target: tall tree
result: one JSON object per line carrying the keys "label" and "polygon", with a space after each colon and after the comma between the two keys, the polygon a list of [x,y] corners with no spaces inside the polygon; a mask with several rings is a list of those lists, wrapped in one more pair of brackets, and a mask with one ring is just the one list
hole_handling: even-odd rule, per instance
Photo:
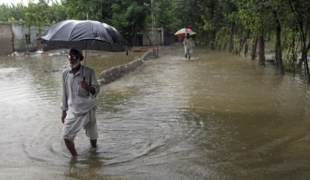
{"label": "tall tree", "polygon": [[24,8],[25,7],[21,4],[23,3],[17,3],[16,5],[14,4],[9,4],[11,5],[4,4],[0,5],[0,23],[1,21],[3,22],[12,21],[17,22],[22,22],[25,17],[23,12]]}
{"label": "tall tree", "polygon": [[111,22],[122,34],[128,37],[129,36],[133,36],[134,40],[133,44],[135,44],[135,36],[138,34],[143,32],[146,28],[148,16],[150,16],[151,10],[150,12],[150,8],[149,1],[143,0],[133,0],[129,1],[115,0],[115,1],[112,5],[112,9],[113,13]]}
{"label": "tall tree", "polygon": [[94,2],[96,2],[96,0],[66,0],[62,1],[63,6],[64,4],[65,9],[68,19],[84,20],[89,19],[93,20],[97,20],[96,14],[92,11],[94,7]]}
{"label": "tall tree", "polygon": [[156,23],[156,27],[162,27],[167,30],[171,32],[173,32],[178,29],[181,28],[180,23],[181,25],[181,21],[179,18],[180,14],[177,8],[177,1],[175,0],[155,0],[157,1],[153,1],[156,3],[155,10],[153,10],[155,14]]}
{"label": "tall tree", "polygon": [[34,3],[34,1],[30,1],[28,2],[28,6],[29,7],[25,8],[24,14],[25,12],[25,18],[26,26],[30,27],[31,26],[33,25],[38,27],[37,32],[38,35],[41,34],[42,28],[44,26],[50,24],[49,15],[48,16],[49,11],[49,7],[48,5],[49,1],[42,0],[38,0],[40,1],[38,3]]}
{"label": "tall tree", "polygon": [[308,65],[307,54],[309,50],[310,46],[310,40],[308,46],[307,44],[307,36],[309,32],[310,20],[309,21],[310,13],[310,2],[306,1],[296,0],[297,1],[288,0],[292,13],[293,11],[294,16],[294,20],[297,22],[302,44],[302,55],[301,59],[299,63],[299,67],[304,61],[305,66],[305,70],[309,80],[310,82],[310,74]]}
{"label": "tall tree", "polygon": [[203,29],[209,34],[210,48],[215,50],[217,32],[223,27],[224,23],[223,18],[224,20],[223,14],[221,11],[221,5],[219,1],[217,0],[208,0],[207,2],[206,0],[204,15],[201,15],[202,19],[204,23]]}
{"label": "tall tree", "polygon": [[53,1],[51,6],[49,8],[48,18],[51,23],[56,23],[67,19],[67,14],[66,16],[65,8],[60,2],[54,1]]}

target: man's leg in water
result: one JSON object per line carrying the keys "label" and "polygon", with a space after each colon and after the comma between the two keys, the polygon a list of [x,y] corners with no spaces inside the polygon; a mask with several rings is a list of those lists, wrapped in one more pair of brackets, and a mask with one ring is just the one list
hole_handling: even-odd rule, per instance
{"label": "man's leg in water", "polygon": [[188,59],[190,54],[189,55],[189,50],[190,49],[186,48],[186,59]]}
{"label": "man's leg in water", "polygon": [[73,157],[76,157],[78,155],[76,151],[74,142],[67,139],[64,139],[67,149],[69,150]]}
{"label": "man's leg in water", "polygon": [[93,140],[90,140],[90,143],[92,147],[97,147],[97,139]]}

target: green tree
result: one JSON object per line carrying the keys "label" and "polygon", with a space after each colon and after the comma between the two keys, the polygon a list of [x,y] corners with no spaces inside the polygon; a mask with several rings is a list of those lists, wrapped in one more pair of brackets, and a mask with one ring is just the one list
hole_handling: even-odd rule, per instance
{"label": "green tree", "polygon": [[174,32],[182,27],[180,24],[182,23],[180,19],[179,18],[180,14],[177,8],[177,1],[175,0],[158,0],[154,2],[156,3],[156,5],[154,10],[156,23],[155,21],[156,28],[157,27],[162,27],[166,30],[172,32]]}
{"label": "green tree", "polygon": [[8,20],[11,16],[10,11],[12,10],[8,7],[9,6],[5,4],[1,4],[0,7],[0,13],[1,11],[0,16],[0,22],[7,22]]}
{"label": "green tree", "polygon": [[92,1],[84,0],[66,0],[62,2],[65,7],[65,11],[67,15],[68,19],[72,19],[83,20],[90,19],[94,20],[92,17],[88,17],[88,14],[93,15],[90,11],[89,7]]}
{"label": "green tree", "polygon": [[[288,0],[291,11],[294,15],[293,16],[293,20],[297,26],[298,29],[300,34],[302,44],[301,48],[302,56],[298,66],[301,66],[303,62],[305,65],[305,70],[309,80],[310,82],[310,74],[308,64],[307,55],[309,51],[310,47],[310,42],[308,39],[307,37],[309,34],[310,18],[309,20],[310,14],[310,2],[306,1],[296,0],[297,1]],[[306,41],[309,41],[308,46]]]}
{"label": "green tree", "polygon": [[7,21],[14,22],[23,22],[21,21],[25,18],[24,15],[23,11],[24,9],[24,5],[23,7],[22,3],[17,3],[16,5],[14,4],[8,5],[4,4],[0,5],[0,21],[5,22],[9,22]]}
{"label": "green tree", "polygon": [[115,1],[112,5],[112,11],[113,11],[111,23],[116,28],[120,31],[120,33],[127,37],[132,36],[134,37],[134,41],[133,44],[135,44],[135,36],[143,32],[147,29],[147,20],[149,15],[150,17],[150,10],[149,1],[143,0],[133,0],[129,1],[115,0]]}
{"label": "green tree", "polygon": [[56,1],[57,2],[53,1],[51,6],[49,8],[48,18],[51,23],[53,23],[53,24],[67,19],[67,14],[66,16],[65,8],[61,3]]}
{"label": "green tree", "polygon": [[51,23],[49,17],[49,7],[48,5],[49,1],[42,0],[38,0],[40,1],[37,3],[32,2],[34,1],[30,1],[28,2],[28,6],[29,7],[25,8],[24,14],[25,12],[25,22],[27,27],[29,27],[33,25],[38,27],[37,34],[41,34],[42,28],[45,25],[47,25]]}
{"label": "green tree", "polygon": [[102,21],[106,19],[107,18],[109,19],[110,14],[111,0],[63,0],[62,3],[64,5],[66,14],[67,14],[68,19],[87,20],[87,19],[91,20]]}

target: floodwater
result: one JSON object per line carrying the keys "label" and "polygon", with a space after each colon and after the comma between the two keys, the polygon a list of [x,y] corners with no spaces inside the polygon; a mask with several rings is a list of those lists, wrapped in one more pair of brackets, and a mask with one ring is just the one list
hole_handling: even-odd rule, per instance
{"label": "floodwater", "polygon": [[[263,67],[248,59],[225,53],[195,49],[192,61],[184,60],[182,46],[177,46],[171,50],[160,52],[160,58],[148,61],[141,67],[115,82],[101,86],[97,116],[99,136],[97,149],[92,149],[82,130],[75,139],[77,150],[81,155],[76,159],[72,159],[61,137],[60,103],[61,99],[61,70],[68,65],[64,57],[44,57],[22,58],[0,57],[0,101],[1,105],[0,120],[0,179],[28,180],[37,179],[52,180],[75,179],[126,180],[142,180],[219,179],[246,179],[280,180],[287,179],[310,179],[310,138],[309,117],[310,113],[309,86],[303,79],[289,75],[282,76],[271,66]],[[87,65],[95,69],[98,78],[101,71],[116,65],[130,61],[124,53],[122,60],[112,62],[109,58],[88,57]]]}

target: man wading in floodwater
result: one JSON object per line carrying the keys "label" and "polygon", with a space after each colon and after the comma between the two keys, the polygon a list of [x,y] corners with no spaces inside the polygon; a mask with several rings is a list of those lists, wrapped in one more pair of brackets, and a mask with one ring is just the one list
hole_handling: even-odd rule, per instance
{"label": "man wading in floodwater", "polygon": [[97,103],[97,99],[96,97],[100,90],[100,86],[97,81],[94,73],[93,69],[83,66],[80,63],[84,58],[79,50],[75,49],[71,49],[67,57],[70,63],[70,67],[66,69],[62,72],[63,89],[62,102],[61,104],[62,114],[61,118],[63,125],[62,135],[65,142],[66,146],[74,158],[78,155],[75,147],[74,140],[78,132],[84,127],[87,136],[89,137],[91,146],[96,148],[97,144],[97,139],[98,137],[96,120],[95,116],[95,112]]}
{"label": "man wading in floodwater", "polygon": [[191,55],[193,52],[193,46],[195,46],[194,43],[193,39],[191,38],[189,33],[187,33],[186,36],[183,41],[184,49],[185,59],[186,59],[190,60],[191,56]]}

